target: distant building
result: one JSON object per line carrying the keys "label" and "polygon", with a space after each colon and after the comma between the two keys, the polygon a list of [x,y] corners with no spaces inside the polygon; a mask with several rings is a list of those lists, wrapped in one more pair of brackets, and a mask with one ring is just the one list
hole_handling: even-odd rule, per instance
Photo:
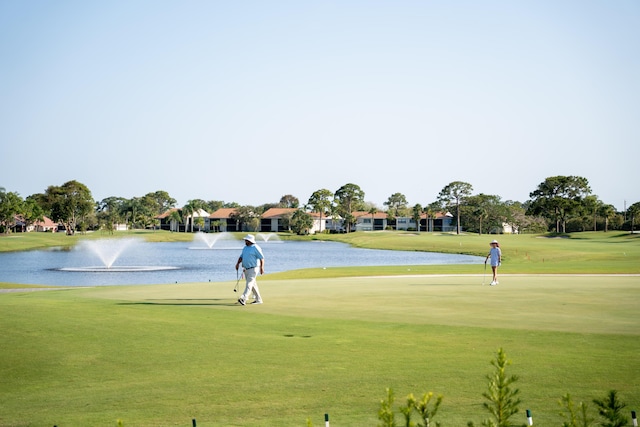
{"label": "distant building", "polygon": [[387,227],[387,213],[382,211],[372,214],[366,211],[355,211],[351,214],[356,220],[354,231],[368,231],[385,230]]}
{"label": "distant building", "polygon": [[[288,223],[299,208],[270,208],[261,215],[260,230],[262,232],[285,232],[289,230],[289,225]],[[320,214],[315,212],[305,212],[312,217],[313,223],[311,228],[309,231],[310,234],[314,234],[318,232],[323,232],[326,228],[326,216],[323,215],[321,222]]]}
{"label": "distant building", "polygon": [[[177,221],[170,218],[171,214],[176,211],[180,212],[180,209],[176,208],[172,208],[159,215],[155,217],[160,223],[159,227],[161,230],[172,231],[176,232],[179,231],[184,231],[184,224],[182,224],[182,221]],[[182,226],[182,230],[180,229]]]}
{"label": "distant building", "polygon": [[57,224],[48,217],[44,216],[42,221],[38,221],[31,225],[32,226],[27,227],[27,231],[46,232],[55,232],[57,228]]}
{"label": "distant building", "polygon": [[205,223],[205,227],[207,231],[216,232],[230,232],[241,231],[239,222],[232,217],[237,212],[237,208],[221,208],[210,214]]}

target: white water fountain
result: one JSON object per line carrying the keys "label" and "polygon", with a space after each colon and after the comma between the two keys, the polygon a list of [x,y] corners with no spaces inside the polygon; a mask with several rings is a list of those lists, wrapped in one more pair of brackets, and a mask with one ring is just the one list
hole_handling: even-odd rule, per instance
{"label": "white water fountain", "polygon": [[283,242],[277,234],[272,232],[273,233],[258,233],[257,236],[259,238],[265,243],[283,243]]}
{"label": "white water fountain", "polygon": [[230,233],[226,232],[216,233],[211,233],[197,232],[194,237],[194,241],[202,244],[198,246],[190,247],[188,249],[237,249],[237,247],[214,247],[218,241],[229,240],[236,241]]}
{"label": "white water fountain", "polygon": [[76,249],[92,255],[101,261],[103,265],[83,267],[62,267],[57,270],[64,271],[91,272],[125,272],[146,271],[169,270],[176,269],[179,267],[163,266],[120,266],[114,264],[126,250],[129,250],[136,245],[140,244],[140,240],[132,238],[121,238],[117,239],[84,240],[79,243]]}

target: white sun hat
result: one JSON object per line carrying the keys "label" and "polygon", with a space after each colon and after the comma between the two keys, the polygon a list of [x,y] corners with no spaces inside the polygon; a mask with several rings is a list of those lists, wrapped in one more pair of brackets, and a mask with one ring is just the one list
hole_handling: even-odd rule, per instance
{"label": "white sun hat", "polygon": [[494,240],[490,243],[493,244],[498,244],[498,241],[496,240]]}
{"label": "white sun hat", "polygon": [[243,240],[251,242],[253,244],[255,244],[256,243],[254,235],[250,234],[247,234],[244,238]]}

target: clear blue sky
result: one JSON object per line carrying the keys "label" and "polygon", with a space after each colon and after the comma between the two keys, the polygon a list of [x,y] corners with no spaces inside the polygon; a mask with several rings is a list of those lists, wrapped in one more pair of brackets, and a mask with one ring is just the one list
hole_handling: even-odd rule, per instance
{"label": "clear blue sky", "polygon": [[392,193],[402,192],[411,204],[433,202],[444,185],[457,180],[472,183],[475,193],[496,194],[505,199],[524,201],[547,176],[576,174],[588,178],[594,194],[620,209],[640,199],[640,3],[636,0],[596,1],[222,1],[29,1],[0,1],[0,186],[24,197],[74,179],[87,185],[97,201],[110,196],[133,197],[164,189],[182,205],[195,198],[257,205],[276,201],[290,193],[305,203],[313,191],[324,188],[334,191],[348,182],[362,187],[366,200],[381,206]]}

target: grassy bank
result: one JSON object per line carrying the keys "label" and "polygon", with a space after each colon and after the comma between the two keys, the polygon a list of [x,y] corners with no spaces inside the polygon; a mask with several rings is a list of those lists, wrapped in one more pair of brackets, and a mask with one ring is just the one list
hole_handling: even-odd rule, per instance
{"label": "grassy bank", "polygon": [[616,388],[630,409],[639,408],[640,330],[636,302],[640,296],[637,277],[546,277],[524,276],[505,278],[498,287],[481,286],[479,276],[435,277],[353,278],[269,281],[262,284],[265,305],[241,307],[235,304],[234,282],[178,285],[121,286],[0,295],[0,327],[4,331],[0,351],[0,425],[115,425],[120,418],[126,426],[188,425],[196,417],[199,426],[303,426],[309,417],[318,427],[325,412],[331,413],[332,424],[343,426],[377,425],[376,413],[386,387],[392,387],[398,397],[432,391],[445,397],[438,419],[445,426],[458,426],[483,419],[482,399],[489,363],[498,347],[504,347],[512,362],[511,372],[519,375],[523,409],[532,409],[537,425],[560,426],[558,398],[569,391],[576,400],[588,401]]}

